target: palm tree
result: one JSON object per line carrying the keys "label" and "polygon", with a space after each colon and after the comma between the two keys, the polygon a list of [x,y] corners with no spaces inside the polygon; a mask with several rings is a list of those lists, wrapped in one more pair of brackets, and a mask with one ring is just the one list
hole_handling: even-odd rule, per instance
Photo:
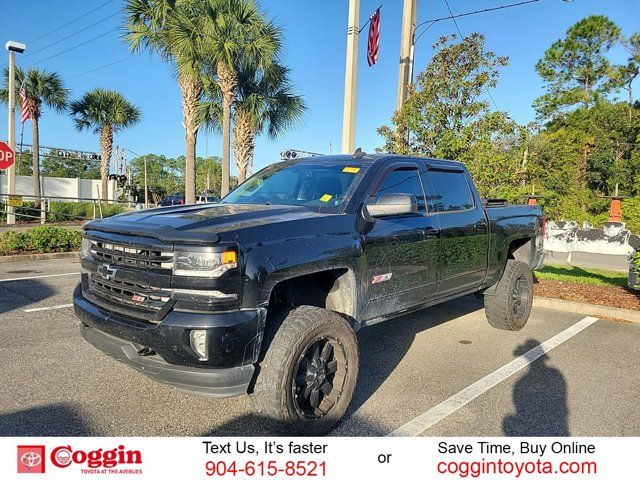
{"label": "palm tree", "polygon": [[[22,107],[22,99],[18,92],[24,83],[27,98],[30,104],[30,111],[29,118],[32,123],[32,150],[34,195],[36,199],[36,207],[40,205],[41,186],[39,152],[39,122],[42,115],[43,106],[49,107],[59,112],[65,110],[67,106],[69,90],[65,87],[63,82],[57,73],[49,72],[33,68],[25,72],[17,67],[15,72],[16,98]],[[8,86],[8,70],[5,70],[5,87],[0,90],[0,98],[4,103],[8,102],[9,93]]]}
{"label": "palm tree", "polygon": [[128,101],[124,96],[117,92],[100,88],[97,88],[84,94],[81,99],[71,102],[69,109],[78,130],[90,129],[100,134],[101,164],[101,195],[103,200],[107,200],[107,184],[114,133],[120,130],[131,126],[139,122],[141,115],[139,109]]}
{"label": "palm tree", "polygon": [[206,2],[191,0],[126,0],[125,7],[126,22],[125,27],[127,31],[124,38],[134,53],[144,49],[159,53],[164,60],[172,62],[181,93],[182,101],[183,126],[185,130],[186,153],[185,158],[185,203],[195,203],[196,175],[196,147],[199,125],[197,121],[197,109],[203,90],[201,75],[202,69],[200,46],[191,36],[192,32],[203,32],[203,18],[202,11]]}
{"label": "palm tree", "polygon": [[[301,119],[307,107],[301,96],[295,94],[289,79],[289,69],[274,62],[265,72],[252,67],[247,67],[238,73],[238,85],[233,108],[234,157],[238,174],[238,182],[241,183],[246,180],[247,172],[252,167],[256,137],[265,131],[271,139],[277,139],[288,129]],[[208,127],[220,131],[222,122],[222,109],[220,105],[221,91],[216,83],[207,88],[206,95],[207,101],[202,102],[200,109],[201,120]]]}
{"label": "palm tree", "polygon": [[208,8],[205,9],[204,26],[200,43],[206,70],[214,74],[222,96],[222,133],[223,137],[221,195],[225,195],[229,192],[230,166],[231,109],[235,99],[235,91],[238,84],[238,72],[249,66],[259,69],[266,69],[276,60],[281,48],[281,30],[271,22],[266,21],[263,14],[253,0],[207,0]]}

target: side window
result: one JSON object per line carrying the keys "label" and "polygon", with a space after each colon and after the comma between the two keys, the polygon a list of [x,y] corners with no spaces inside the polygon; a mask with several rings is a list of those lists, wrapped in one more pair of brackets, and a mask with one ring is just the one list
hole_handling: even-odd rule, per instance
{"label": "side window", "polygon": [[428,196],[429,211],[438,212],[457,211],[469,209],[473,207],[473,198],[467,181],[463,172],[459,171],[435,170],[429,170],[428,173],[433,189],[433,195]]}
{"label": "side window", "polygon": [[426,211],[426,203],[423,188],[419,177],[417,168],[407,167],[402,167],[388,173],[379,188],[376,194],[376,201],[381,194],[392,193],[401,193],[412,194],[416,197],[418,205],[418,211],[422,212]]}

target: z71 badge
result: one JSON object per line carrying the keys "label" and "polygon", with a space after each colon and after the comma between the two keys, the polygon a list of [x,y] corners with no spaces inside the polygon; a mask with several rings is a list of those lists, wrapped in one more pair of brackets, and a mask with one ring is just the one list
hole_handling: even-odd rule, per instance
{"label": "z71 badge", "polygon": [[392,277],[392,272],[390,272],[385,274],[379,275],[373,277],[372,284],[376,284],[384,282],[390,280]]}

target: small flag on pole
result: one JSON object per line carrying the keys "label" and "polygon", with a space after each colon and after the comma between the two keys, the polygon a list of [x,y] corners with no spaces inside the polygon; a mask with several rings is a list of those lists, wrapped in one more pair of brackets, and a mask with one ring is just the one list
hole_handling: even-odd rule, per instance
{"label": "small flag on pole", "polygon": [[367,60],[370,67],[374,65],[378,61],[379,43],[380,15],[380,9],[377,9],[374,13],[370,18],[369,32],[368,39]]}
{"label": "small flag on pole", "polygon": [[19,93],[21,100],[21,121],[23,124],[29,119],[31,112],[31,101],[27,98],[26,82],[23,82],[19,91]]}

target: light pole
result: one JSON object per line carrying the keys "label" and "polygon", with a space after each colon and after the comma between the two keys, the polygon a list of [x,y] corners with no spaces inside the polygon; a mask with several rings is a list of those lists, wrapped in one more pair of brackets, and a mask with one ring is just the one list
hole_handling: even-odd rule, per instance
{"label": "light pole", "polygon": [[359,28],[359,18],[360,0],[349,0],[349,9],[347,38],[345,84],[342,139],[342,153],[348,154],[354,152],[355,148],[355,132],[356,110],[357,86],[357,71]]}
{"label": "light pole", "polygon": [[399,110],[406,100],[408,95],[408,86],[411,80],[410,77],[412,70],[412,62],[414,47],[414,35],[415,31],[414,27],[416,19],[417,4],[417,0],[404,0],[401,40],[401,45],[399,67],[398,87],[396,108]]}
{"label": "light pole", "polygon": [[[8,103],[8,142],[11,149],[15,152],[15,63],[14,52],[23,53],[26,49],[26,45],[15,41],[8,41],[5,46],[9,54]],[[9,195],[15,194],[15,164],[8,168],[7,173],[7,190]],[[15,224],[14,207],[7,204],[7,224]]]}

